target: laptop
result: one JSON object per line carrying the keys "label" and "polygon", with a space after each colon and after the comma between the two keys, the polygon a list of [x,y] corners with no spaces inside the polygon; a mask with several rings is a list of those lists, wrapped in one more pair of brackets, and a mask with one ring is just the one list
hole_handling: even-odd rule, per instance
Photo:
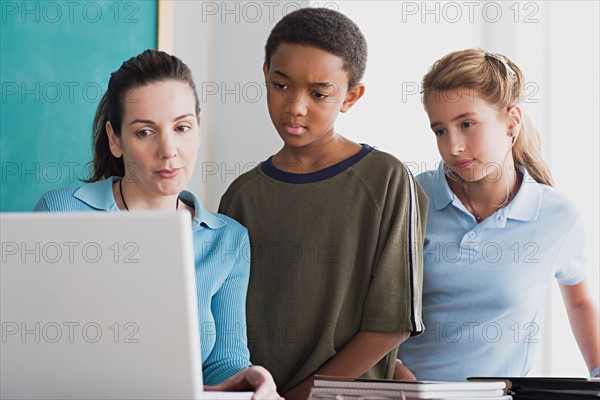
{"label": "laptop", "polygon": [[203,392],[195,269],[190,214],[184,212],[83,213],[0,213],[1,264],[0,269],[0,311],[1,328],[0,355],[0,397],[14,399],[135,399],[249,399],[253,393]]}

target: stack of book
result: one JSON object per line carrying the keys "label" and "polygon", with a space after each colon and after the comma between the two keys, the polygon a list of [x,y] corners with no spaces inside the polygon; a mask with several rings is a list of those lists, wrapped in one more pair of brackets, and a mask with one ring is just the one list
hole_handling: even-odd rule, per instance
{"label": "stack of book", "polygon": [[518,377],[496,378],[491,377],[489,378],[469,378],[469,382],[485,382],[502,381],[506,383],[507,387],[507,392],[512,395],[514,400],[600,400],[600,378],[548,378],[526,377]]}
{"label": "stack of book", "polygon": [[404,381],[382,380],[320,376],[316,376],[311,392],[310,399],[317,400],[389,399],[411,400],[416,399],[445,400],[512,400],[511,396],[505,393],[506,383],[502,381],[476,382],[452,382],[430,381]]}

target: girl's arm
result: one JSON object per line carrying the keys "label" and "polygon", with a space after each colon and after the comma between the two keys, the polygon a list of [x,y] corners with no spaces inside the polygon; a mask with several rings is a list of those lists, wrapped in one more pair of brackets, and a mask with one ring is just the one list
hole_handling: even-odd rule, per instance
{"label": "girl's arm", "polygon": [[410,334],[409,332],[385,332],[359,331],[338,353],[326,362],[311,376],[285,393],[283,397],[287,400],[303,399],[307,399],[314,380],[313,375],[325,375],[351,377],[359,377],[380,361],[383,357],[408,338]]}
{"label": "girl's arm", "polygon": [[[583,356],[589,371],[595,369],[600,366],[600,332],[598,310],[588,292],[585,279],[576,285],[559,285],[568,316],[571,328],[580,350]],[[596,371],[596,376],[600,375]]]}

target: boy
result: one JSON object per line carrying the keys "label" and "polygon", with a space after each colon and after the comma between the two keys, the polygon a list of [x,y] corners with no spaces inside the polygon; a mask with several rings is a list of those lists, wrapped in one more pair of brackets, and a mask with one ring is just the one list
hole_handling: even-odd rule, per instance
{"label": "boy", "polygon": [[397,346],[408,337],[423,332],[421,317],[422,248],[427,206],[427,199],[406,168],[393,156],[349,140],[334,132],[334,123],[339,113],[348,111],[363,95],[365,88],[360,82],[365,69],[367,49],[365,39],[356,25],[341,13],[327,9],[305,8],[289,14],[276,25],[268,38],[263,69],[268,90],[268,106],[271,119],[284,144],[278,153],[234,181],[222,198],[219,211],[237,220],[248,228],[252,247],[251,274],[247,301],[248,337],[252,362],[270,370],[285,399],[304,399],[308,396],[315,374],[392,378]]}

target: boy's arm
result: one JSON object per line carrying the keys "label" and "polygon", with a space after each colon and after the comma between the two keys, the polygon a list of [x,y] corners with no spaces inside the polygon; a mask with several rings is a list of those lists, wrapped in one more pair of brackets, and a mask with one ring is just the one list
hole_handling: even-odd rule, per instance
{"label": "boy's arm", "polygon": [[[359,331],[340,351],[321,366],[313,375],[327,375],[351,377],[358,377],[365,373],[391,351],[410,336],[410,332],[385,332]],[[285,393],[284,396],[285,400],[307,399],[314,380],[314,376],[311,376]]]}
{"label": "boy's arm", "polygon": [[[575,285],[560,285],[561,292],[568,315],[571,328],[582,355],[584,358],[589,371],[596,370],[600,365],[600,337],[598,312],[596,307],[588,292],[585,280]],[[597,371],[595,375],[599,375]]]}
{"label": "boy's arm", "polygon": [[393,378],[393,380],[400,380],[407,381],[405,380],[412,381],[417,380],[416,376],[412,373],[412,371],[405,366],[399,359],[396,359],[395,364],[395,368]]}

